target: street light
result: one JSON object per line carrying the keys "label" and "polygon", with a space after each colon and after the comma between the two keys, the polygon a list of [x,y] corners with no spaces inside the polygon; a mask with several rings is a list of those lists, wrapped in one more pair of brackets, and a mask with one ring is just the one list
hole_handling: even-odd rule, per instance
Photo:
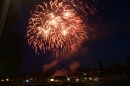
{"label": "street light", "polygon": [[11,0],[5,0],[1,11],[0,22],[0,37],[2,33],[2,31],[6,17],[9,7],[9,5]]}

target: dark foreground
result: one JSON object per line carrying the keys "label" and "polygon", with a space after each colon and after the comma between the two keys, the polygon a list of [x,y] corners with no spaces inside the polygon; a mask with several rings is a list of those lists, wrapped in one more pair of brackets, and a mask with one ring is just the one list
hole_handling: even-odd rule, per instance
{"label": "dark foreground", "polygon": [[81,82],[83,83],[79,82],[67,83],[1,83],[0,86],[130,86],[130,79],[126,79],[128,80],[113,81],[109,81],[99,82],[100,81],[96,82],[83,82],[85,83]]}

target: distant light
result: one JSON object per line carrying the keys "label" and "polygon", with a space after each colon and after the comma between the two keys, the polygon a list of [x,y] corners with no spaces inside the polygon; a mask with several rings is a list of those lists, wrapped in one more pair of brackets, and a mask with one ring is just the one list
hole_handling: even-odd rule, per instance
{"label": "distant light", "polygon": [[31,81],[27,80],[26,80],[27,83]]}
{"label": "distant light", "polygon": [[70,81],[70,78],[67,78],[68,81]]}
{"label": "distant light", "polygon": [[79,80],[80,79],[76,79],[77,83]]}
{"label": "distant light", "polygon": [[92,80],[91,76],[89,79]]}
{"label": "distant light", "polygon": [[87,77],[85,77],[85,80],[87,80]]}
{"label": "distant light", "polygon": [[6,79],[6,81],[9,81],[9,79]]}
{"label": "distant light", "polygon": [[84,73],[84,76],[86,76],[86,73]]}
{"label": "distant light", "polygon": [[54,79],[49,80],[52,81],[54,81]]}
{"label": "distant light", "polygon": [[5,80],[2,79],[1,81],[3,82]]}
{"label": "distant light", "polygon": [[95,77],[93,81],[99,81],[99,78],[97,76],[96,79]]}
{"label": "distant light", "polygon": [[33,80],[33,78],[29,78],[29,80]]}

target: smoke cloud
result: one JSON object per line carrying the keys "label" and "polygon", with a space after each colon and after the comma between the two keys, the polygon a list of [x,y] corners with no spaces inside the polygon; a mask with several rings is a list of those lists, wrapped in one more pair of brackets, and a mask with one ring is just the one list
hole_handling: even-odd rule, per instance
{"label": "smoke cloud", "polygon": [[68,75],[68,70],[64,69],[60,69],[62,70],[56,70],[54,74],[53,73],[51,77],[60,76],[64,76]]}
{"label": "smoke cloud", "polygon": [[43,65],[43,73],[47,72],[48,70],[55,66],[58,62],[58,60],[56,60],[54,61],[49,64],[47,64]]}
{"label": "smoke cloud", "polygon": [[72,75],[73,74],[74,74],[76,70],[80,65],[80,63],[78,61],[76,62],[71,63],[70,67],[69,67]]}
{"label": "smoke cloud", "polygon": [[51,77],[60,76],[62,76],[73,75],[78,67],[80,66],[80,62],[76,61],[76,62],[71,63],[69,67],[69,70],[64,69],[56,70],[55,69],[55,73],[53,73]]}

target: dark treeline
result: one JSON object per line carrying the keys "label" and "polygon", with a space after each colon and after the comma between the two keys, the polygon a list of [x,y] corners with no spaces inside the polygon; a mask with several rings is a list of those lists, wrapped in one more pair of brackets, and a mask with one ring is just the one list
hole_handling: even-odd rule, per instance
{"label": "dark treeline", "polygon": [[99,75],[125,75],[123,74],[128,75],[130,76],[130,58],[126,58],[126,64],[123,64],[123,65],[117,62],[114,62],[113,67],[103,67],[103,65],[102,61],[99,61]]}

